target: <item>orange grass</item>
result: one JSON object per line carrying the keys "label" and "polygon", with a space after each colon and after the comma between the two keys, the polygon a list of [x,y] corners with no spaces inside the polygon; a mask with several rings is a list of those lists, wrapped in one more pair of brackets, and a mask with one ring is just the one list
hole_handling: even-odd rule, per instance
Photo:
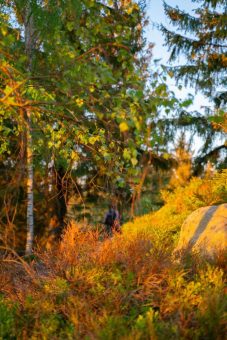
{"label": "orange grass", "polygon": [[0,330],[5,338],[16,337],[24,339],[36,338],[47,339],[148,339],[155,338],[164,340],[169,333],[169,338],[182,338],[189,339],[206,337],[223,338],[224,306],[224,295],[223,271],[217,267],[205,264],[193,267],[193,271],[175,263],[171,262],[171,254],[167,253],[165,244],[160,244],[158,249],[154,252],[151,235],[145,233],[117,234],[112,238],[101,242],[97,232],[83,232],[75,225],[70,225],[66,230],[59,244],[45,252],[36,254],[36,259],[30,262],[32,279],[23,265],[12,261],[11,268],[3,260],[0,273],[1,290],[4,295],[1,299],[0,316],[5,325],[7,316],[12,321],[10,330],[1,326]]}

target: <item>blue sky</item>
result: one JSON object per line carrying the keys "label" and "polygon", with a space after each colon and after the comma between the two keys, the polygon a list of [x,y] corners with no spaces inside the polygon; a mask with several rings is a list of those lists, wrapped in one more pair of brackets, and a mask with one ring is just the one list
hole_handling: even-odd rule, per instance
{"label": "blue sky", "polygon": [[[167,18],[164,13],[163,4],[163,0],[147,0],[147,15],[149,20],[149,24],[146,28],[145,36],[148,43],[154,43],[155,45],[153,49],[153,59],[161,59],[160,63],[167,65],[169,56],[168,48],[165,46],[163,46],[164,42],[164,38],[158,28],[154,27],[153,23],[159,24],[161,23],[165,25],[168,29],[174,29],[169,23]],[[174,91],[177,97],[182,99],[187,97],[188,93],[194,94],[194,103],[190,106],[189,110],[191,111],[195,110],[202,113],[204,106],[210,106],[211,104],[208,99],[204,97],[201,93],[195,93],[195,88],[185,88],[184,85],[181,91],[176,87],[174,79],[170,79],[166,80],[169,87],[172,91]],[[192,0],[166,0],[166,3],[170,5],[175,7],[177,6],[181,9],[193,14],[193,9],[199,4],[192,3]],[[202,143],[201,139],[195,136],[193,145],[191,151],[196,155],[201,147]],[[180,58],[180,62],[184,62],[184,58]]]}
{"label": "blue sky", "polygon": [[[159,30],[152,27],[152,22],[160,24],[161,23],[170,28],[171,28],[167,19],[164,13],[162,0],[148,0],[147,8],[147,12],[149,19],[150,23],[146,30],[146,36],[149,42],[155,42],[154,52],[154,56],[162,57],[166,63],[168,59],[167,47],[162,46],[164,40]],[[195,4],[192,4],[192,1],[188,0],[165,0],[168,4],[175,7],[177,6],[182,9],[188,12],[192,12],[193,8],[195,8]]]}
{"label": "blue sky", "polygon": [[[147,5],[147,13],[149,20],[149,24],[146,28],[145,37],[146,35],[147,42],[151,42],[155,44],[153,51],[153,59],[162,59],[160,63],[167,64],[168,62],[169,54],[167,46],[163,46],[164,42],[163,37],[161,33],[157,28],[152,25],[152,23],[163,24],[167,27],[171,29],[172,28],[169,23],[164,13],[162,0],[148,0]],[[196,8],[196,4],[189,0],[165,0],[168,4],[175,7],[177,6],[181,9],[192,13],[193,9]],[[192,110],[196,110],[201,111],[202,107],[206,105],[210,105],[209,100],[199,93],[195,96],[194,103],[190,108]],[[173,89],[178,96],[183,98],[187,96],[187,93],[195,94],[195,90],[192,88],[183,88],[180,92],[175,85],[175,82],[169,78],[168,84],[172,91]],[[182,63],[183,58],[181,58]]]}

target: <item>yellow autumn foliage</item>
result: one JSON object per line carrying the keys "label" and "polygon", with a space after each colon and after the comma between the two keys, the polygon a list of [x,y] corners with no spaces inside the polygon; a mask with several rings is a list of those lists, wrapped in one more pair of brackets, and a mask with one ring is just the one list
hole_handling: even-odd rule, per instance
{"label": "yellow autumn foliage", "polygon": [[210,205],[215,205],[227,202],[227,170],[223,170],[221,173],[217,173],[214,177],[209,179],[205,178],[192,178],[188,185],[182,187],[178,187],[173,191],[162,191],[162,197],[165,203],[165,204],[161,209],[156,212],[152,212],[141,217],[137,217],[131,222],[126,223],[123,227],[123,232],[126,234],[142,232],[152,235],[158,235],[162,238],[165,238],[167,234],[173,234],[179,232],[181,225],[189,214],[198,208]]}

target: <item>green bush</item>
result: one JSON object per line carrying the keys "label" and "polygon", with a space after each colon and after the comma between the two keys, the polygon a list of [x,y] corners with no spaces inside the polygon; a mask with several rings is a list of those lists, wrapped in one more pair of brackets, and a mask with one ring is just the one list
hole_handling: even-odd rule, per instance
{"label": "green bush", "polygon": [[17,307],[14,303],[14,305],[9,304],[5,301],[3,297],[0,297],[0,339],[4,340],[11,339],[16,339],[16,315]]}

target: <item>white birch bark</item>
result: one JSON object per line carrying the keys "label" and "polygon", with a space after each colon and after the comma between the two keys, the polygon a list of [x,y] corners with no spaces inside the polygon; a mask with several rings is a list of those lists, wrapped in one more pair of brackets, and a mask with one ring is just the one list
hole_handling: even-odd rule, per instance
{"label": "white birch bark", "polygon": [[[26,109],[27,131],[27,143],[26,147],[27,155],[27,165],[26,163],[27,169],[27,229],[26,252],[26,256],[32,253],[33,242],[34,236],[34,198],[33,185],[34,181],[33,166],[32,136],[32,113],[30,109]],[[35,42],[34,30],[32,10],[30,4],[29,0],[25,11],[26,12],[24,25],[25,29],[25,46],[26,52],[28,59],[28,65],[27,70],[32,73],[32,66],[33,54]]]}

